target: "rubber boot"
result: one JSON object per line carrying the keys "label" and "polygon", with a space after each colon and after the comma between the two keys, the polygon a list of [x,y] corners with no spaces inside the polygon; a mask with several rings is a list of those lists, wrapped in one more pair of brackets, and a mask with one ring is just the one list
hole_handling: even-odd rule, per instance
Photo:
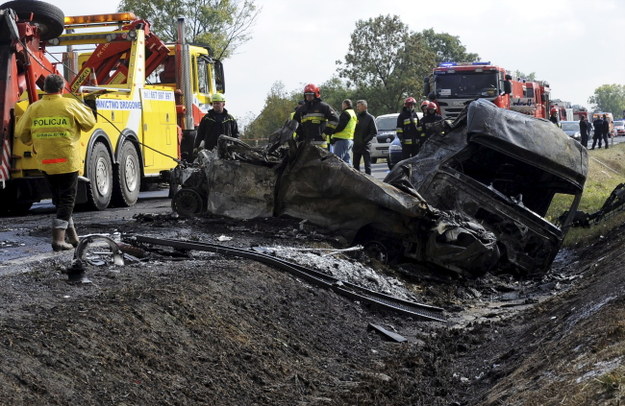
{"label": "rubber boot", "polygon": [[52,233],[53,237],[52,244],[53,251],[57,251],[70,250],[74,248],[71,244],[68,244],[65,240],[66,230],[61,228],[53,228]]}
{"label": "rubber boot", "polygon": [[78,246],[79,242],[80,242],[79,237],[74,226],[74,223],[72,218],[70,218],[66,232],[67,241],[71,244],[74,248]]}

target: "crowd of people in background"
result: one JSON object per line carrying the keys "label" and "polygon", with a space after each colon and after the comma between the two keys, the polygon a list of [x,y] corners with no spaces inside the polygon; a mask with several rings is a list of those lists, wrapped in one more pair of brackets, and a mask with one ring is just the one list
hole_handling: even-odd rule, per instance
{"label": "crowd of people in background", "polygon": [[[299,104],[292,115],[292,119],[298,122],[298,127],[294,136],[298,142],[307,142],[327,149],[359,171],[362,163],[366,174],[371,174],[371,152],[372,142],[378,131],[376,126],[375,119],[368,111],[368,105],[366,100],[358,100],[355,107],[350,99],[342,100],[342,112],[338,116],[329,105],[322,101],[320,89],[315,84],[307,84],[304,89],[304,101]],[[432,134],[430,124],[443,119],[437,112],[437,105],[433,102],[425,100],[421,104],[423,118],[419,118],[415,109],[417,102],[414,97],[409,97],[404,100],[404,105],[397,119],[396,135],[401,140],[403,159],[416,155],[425,141]]]}
{"label": "crowd of people in background", "polygon": [[[306,142],[328,150],[360,172],[362,165],[366,174],[371,174],[371,154],[372,142],[378,131],[374,116],[369,113],[367,101],[363,99],[354,103],[349,99],[343,100],[340,115],[331,106],[322,100],[320,88],[313,84],[307,84],[304,89],[303,97],[290,117],[299,124],[293,137],[299,142]],[[397,118],[396,135],[402,144],[402,160],[416,155],[424,143],[432,134],[432,124],[443,119],[437,112],[439,107],[433,101],[425,100],[420,103],[421,119],[415,109],[418,101],[413,97],[409,97],[404,100],[404,104]],[[201,121],[195,141],[194,152],[202,148],[210,149],[215,148],[219,135],[223,134],[238,138],[239,134],[237,123],[233,116],[225,109],[225,95],[218,93],[213,95],[212,108]],[[587,148],[592,133],[592,150],[603,147],[608,148],[610,121],[605,115],[596,117],[592,123],[582,114],[579,124],[581,138],[580,143]],[[556,104],[550,108],[549,120],[559,126],[559,111]]]}

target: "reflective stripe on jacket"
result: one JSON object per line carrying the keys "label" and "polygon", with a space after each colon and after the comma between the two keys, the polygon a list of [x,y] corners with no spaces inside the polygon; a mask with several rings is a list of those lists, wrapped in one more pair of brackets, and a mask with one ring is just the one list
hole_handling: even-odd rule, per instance
{"label": "reflective stripe on jacket", "polygon": [[336,128],[336,132],[332,136],[333,138],[346,139],[353,139],[356,126],[357,122],[357,118],[356,114],[354,110],[350,108],[344,110],[339,118],[339,123]]}
{"label": "reflective stripe on jacket", "polygon": [[29,106],[16,124],[15,133],[25,145],[33,145],[33,156],[37,160],[38,168],[50,175],[76,172],[83,168],[83,157],[80,150],[81,131],[90,131],[96,123],[92,110],[74,98],[64,97],[59,94],[46,94],[40,100]]}
{"label": "reflective stripe on jacket", "polygon": [[297,109],[293,118],[300,124],[296,130],[299,141],[325,141],[324,134],[332,134],[338,123],[338,116],[330,106],[326,103],[317,98],[311,101],[307,101]]}
{"label": "reflective stripe on jacket", "polygon": [[419,125],[419,121],[418,117],[414,111],[409,109],[403,108],[397,119],[397,126],[396,131],[397,135],[400,139],[403,144],[407,144],[416,143],[420,133],[418,129]]}

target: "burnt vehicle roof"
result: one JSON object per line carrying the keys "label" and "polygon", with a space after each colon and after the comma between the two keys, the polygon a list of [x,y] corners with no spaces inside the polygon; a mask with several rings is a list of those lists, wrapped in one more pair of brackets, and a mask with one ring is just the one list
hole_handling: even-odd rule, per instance
{"label": "burnt vehicle roof", "polygon": [[573,184],[581,191],[585,181],[588,168],[588,161],[587,150],[580,144],[571,138],[558,127],[548,120],[536,118],[517,112],[499,108],[489,101],[479,98],[468,106],[467,117],[467,133],[470,138],[470,142],[480,143],[538,167],[557,176],[564,178]]}

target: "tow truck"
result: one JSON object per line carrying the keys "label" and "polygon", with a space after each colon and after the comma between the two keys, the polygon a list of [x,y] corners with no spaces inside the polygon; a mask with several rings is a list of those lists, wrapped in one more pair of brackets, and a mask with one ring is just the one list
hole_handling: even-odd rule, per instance
{"label": "tow truck", "polygon": [[[41,97],[44,78],[51,73],[63,74],[68,82],[63,96],[79,98],[93,109],[98,124],[90,131],[82,134],[80,144],[83,159],[77,201],[101,211],[110,205],[130,206],[136,203],[142,183],[163,181],[168,173],[191,152],[196,127],[209,106],[212,93],[225,92],[223,65],[212,56],[208,48],[188,44],[184,39],[184,19],[178,19],[178,41],[166,44],[151,31],[149,22],[129,13],[118,13],[67,17],[54,5],[35,0],[14,0],[0,5],[0,98],[2,160],[0,164],[0,212],[25,212],[33,203],[50,197],[47,183],[37,167],[32,147],[22,144],[14,132],[15,124],[29,105]],[[60,59],[52,53],[56,49],[62,49]]]}
{"label": "tow truck", "polygon": [[479,98],[483,98],[493,102],[496,106],[520,112],[534,117],[549,118],[549,100],[550,90],[548,82],[540,81],[514,80],[510,74],[503,68],[488,62],[474,62],[468,63],[446,62],[433,69],[433,73],[424,78],[424,90],[429,99],[436,102],[439,107],[441,116],[447,119],[456,119],[468,103]]}

